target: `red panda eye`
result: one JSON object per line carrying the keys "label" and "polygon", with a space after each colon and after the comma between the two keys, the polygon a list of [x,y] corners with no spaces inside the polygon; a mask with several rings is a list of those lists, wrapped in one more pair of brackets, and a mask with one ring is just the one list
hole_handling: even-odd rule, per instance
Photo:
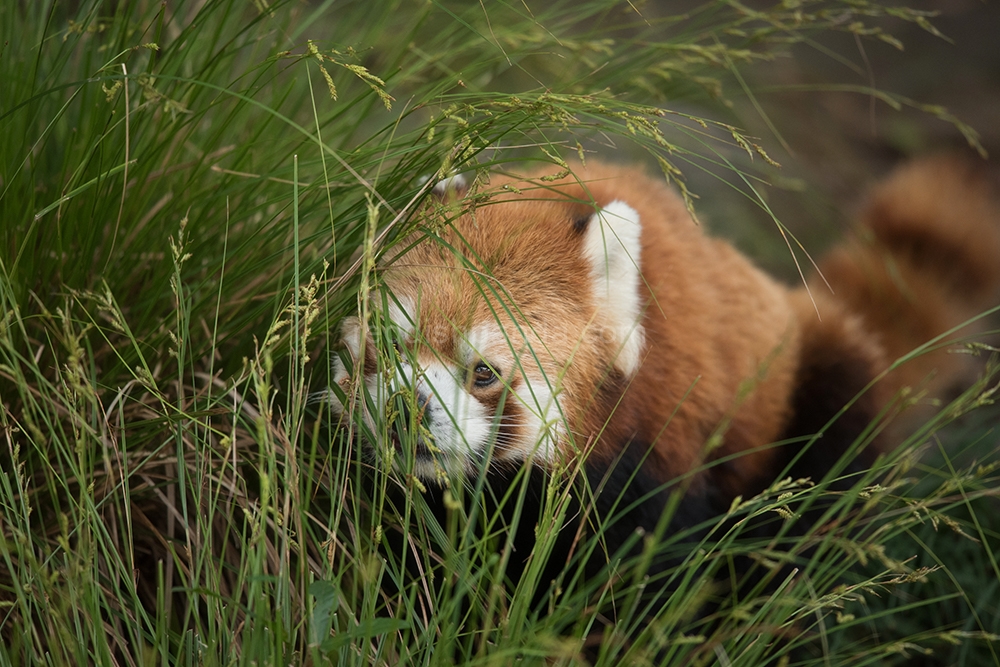
{"label": "red panda eye", "polygon": [[484,361],[478,361],[473,369],[473,383],[478,388],[486,388],[498,380],[497,372]]}

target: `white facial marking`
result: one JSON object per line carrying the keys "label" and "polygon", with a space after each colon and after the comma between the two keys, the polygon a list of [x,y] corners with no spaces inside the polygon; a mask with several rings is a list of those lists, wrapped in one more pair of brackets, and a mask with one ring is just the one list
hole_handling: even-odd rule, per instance
{"label": "white facial marking", "polygon": [[[502,441],[496,449],[496,458],[504,460],[523,460],[532,457],[541,462],[554,462],[557,449],[557,445],[563,431],[561,411],[555,397],[555,392],[550,384],[557,378],[546,378],[537,361],[525,344],[522,350],[514,351],[514,341],[509,340],[497,323],[490,322],[472,327],[459,349],[460,358],[469,367],[480,359],[497,366],[493,369],[500,373],[505,383],[509,383],[516,375],[520,376],[515,389],[503,400],[514,401],[520,405],[515,415],[504,416],[518,421],[519,434],[516,442]],[[495,416],[490,413],[487,418],[491,427]]]}
{"label": "white facial marking", "polygon": [[[459,341],[458,350],[459,361],[469,366],[480,359],[490,362],[497,361],[496,356],[511,356],[510,345],[498,324],[492,322],[474,326],[463,339]],[[503,355],[497,352],[503,350]]]}
{"label": "white facial marking", "polygon": [[514,392],[515,397],[523,406],[523,427],[522,446],[532,448],[519,452],[524,459],[533,456],[536,461],[547,463],[555,463],[558,450],[558,444],[563,438],[565,431],[562,413],[553,389],[544,377],[532,380],[526,375],[523,382]]}
{"label": "white facial marking", "polygon": [[[439,362],[432,362],[425,367],[417,378],[414,389],[418,401],[424,401],[420,424],[432,434],[437,462],[450,474],[467,474],[478,470],[491,434],[491,416],[483,405],[472,396],[465,387],[464,370],[451,367]],[[418,460],[415,472],[422,477],[434,478],[434,462]]]}
{"label": "white facial marking", "polygon": [[640,301],[641,276],[640,269],[641,243],[641,225],[638,212],[623,201],[615,200],[598,212],[590,220],[585,234],[583,254],[590,267],[592,293],[598,313],[599,323],[606,328],[619,351],[614,365],[629,378],[638,368],[645,339],[644,330],[641,323],[643,305]]}

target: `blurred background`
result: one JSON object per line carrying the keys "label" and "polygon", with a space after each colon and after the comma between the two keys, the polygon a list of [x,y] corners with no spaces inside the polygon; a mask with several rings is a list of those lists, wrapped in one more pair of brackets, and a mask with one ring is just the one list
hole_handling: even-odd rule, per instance
{"label": "blurred background", "polygon": [[[910,3],[913,8],[934,13],[928,24],[881,22],[899,44],[827,31],[806,42],[791,46],[787,55],[746,69],[744,90],[737,82],[727,82],[738,124],[758,139],[782,168],[766,171],[770,186],[759,190],[773,212],[814,253],[840,237],[868,187],[905,159],[932,153],[955,152],[979,164],[1000,185],[1000,6],[996,2],[973,0],[941,0]],[[763,265],[788,279],[794,279],[794,267],[783,244],[769,230],[775,229],[771,217],[751,200],[731,194],[723,184],[741,185],[723,171],[711,175],[689,170],[691,189],[704,195],[698,203],[711,225],[731,237]],[[888,103],[882,92],[898,100],[898,108]],[[981,144],[982,151],[970,145],[970,136]],[[953,120],[968,126],[960,129]]]}

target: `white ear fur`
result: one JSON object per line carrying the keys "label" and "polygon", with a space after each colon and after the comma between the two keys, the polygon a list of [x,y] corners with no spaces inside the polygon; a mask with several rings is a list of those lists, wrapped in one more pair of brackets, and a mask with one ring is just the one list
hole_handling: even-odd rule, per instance
{"label": "white ear fur", "polygon": [[457,174],[443,179],[436,183],[432,190],[433,194],[439,197],[443,197],[449,192],[454,192],[460,194],[466,190],[467,186],[466,179],[460,174]]}
{"label": "white ear fur", "polygon": [[641,243],[641,225],[638,212],[623,201],[615,200],[593,215],[586,228],[583,253],[590,267],[591,286],[600,324],[606,327],[619,352],[614,365],[628,377],[632,376],[638,368],[645,339],[644,329],[641,324],[643,305],[640,300],[641,275],[640,271]]}

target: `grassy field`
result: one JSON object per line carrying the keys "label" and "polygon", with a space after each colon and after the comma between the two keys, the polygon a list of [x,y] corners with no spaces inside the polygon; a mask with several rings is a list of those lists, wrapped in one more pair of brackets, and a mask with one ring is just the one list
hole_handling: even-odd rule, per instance
{"label": "grassy field", "polygon": [[[668,3],[391,1],[381,2],[81,2],[0,3],[0,665],[437,664],[576,664],[588,634],[604,632],[598,664],[1000,665],[1000,527],[996,411],[990,404],[998,369],[917,430],[894,457],[841,493],[825,484],[778,486],[740,505],[697,540],[649,540],[642,558],[659,551],[686,555],[673,576],[675,594],[654,609],[642,609],[642,561],[621,581],[583,581],[568,567],[561,593],[539,611],[525,590],[504,585],[505,534],[473,501],[438,522],[412,479],[368,466],[346,428],[309,397],[326,386],[340,319],[379,287],[373,258],[400,238],[428,190],[422,179],[454,170],[483,171],[514,160],[555,162],[593,155],[648,162],[703,210],[685,175],[697,170],[768,212],[765,182],[781,178],[767,155],[781,149],[743,134],[735,111],[755,98],[744,74],[805,46],[836,60],[816,39],[837,32],[866,43],[893,43],[893,28],[932,21],[921,13],[857,2],[786,2],[760,12],[734,2],[689,3],[680,15]],[[826,509],[818,525],[764,542],[743,530],[747,517],[782,518],[821,501]],[[716,583],[745,555],[754,554],[762,586],[732,596]],[[540,518],[542,528],[562,522],[569,485],[553,484]],[[612,587],[620,627],[600,629]],[[921,110],[943,117],[974,145],[975,133],[939,108]],[[760,246],[785,248],[776,225]],[[885,91],[877,99],[908,105]]]}

